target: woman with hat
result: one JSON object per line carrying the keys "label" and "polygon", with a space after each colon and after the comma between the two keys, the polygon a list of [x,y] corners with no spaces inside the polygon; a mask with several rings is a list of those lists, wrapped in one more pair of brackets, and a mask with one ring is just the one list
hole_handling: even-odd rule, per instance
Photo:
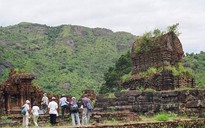
{"label": "woman with hat", "polygon": [[21,107],[24,107],[26,111],[26,113],[27,114],[23,115],[23,126],[24,128],[28,128],[29,120],[29,115],[30,105],[29,107],[30,101],[28,100],[26,100],[25,104]]}
{"label": "woman with hat", "polygon": [[44,115],[46,113],[49,101],[47,95],[47,93],[44,93],[43,96],[41,104],[42,104],[42,108]]}
{"label": "woman with hat", "polygon": [[72,100],[70,104],[70,111],[72,120],[72,124],[73,126],[76,125],[76,121],[78,126],[79,124],[80,126],[80,121],[78,109],[78,104],[75,97],[72,97]]}
{"label": "woman with hat", "polygon": [[31,110],[33,121],[36,127],[38,127],[38,123],[39,113],[40,108],[38,106],[36,101],[34,101],[33,106]]}

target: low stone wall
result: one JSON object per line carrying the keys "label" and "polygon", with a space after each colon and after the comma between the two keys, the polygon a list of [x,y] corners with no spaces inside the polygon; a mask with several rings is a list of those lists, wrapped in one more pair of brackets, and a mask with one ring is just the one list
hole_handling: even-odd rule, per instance
{"label": "low stone wall", "polygon": [[98,128],[127,128],[156,128],[178,128],[176,127],[183,128],[204,128],[205,124],[205,119],[193,119],[191,120],[186,120],[174,121],[158,122],[151,122],[147,123],[143,122],[135,123],[129,123],[113,125],[96,125],[93,127]]}
{"label": "low stone wall", "polygon": [[[198,119],[184,120],[171,121],[161,122],[136,122],[132,123],[126,122],[128,123],[109,124],[103,124],[97,123],[89,125],[81,126],[68,126],[68,124],[60,125],[54,127],[57,128],[134,128],[132,127],[137,128],[170,128],[204,128],[205,124],[205,120],[203,117],[202,119]],[[9,123],[1,123],[0,121],[0,127],[7,127],[11,126],[15,127],[15,126],[19,127],[22,125],[16,125],[16,124],[11,122]],[[40,127],[47,128],[51,128],[48,126],[42,126]]]}
{"label": "low stone wall", "polygon": [[182,90],[168,91],[146,92],[141,92],[134,90],[129,91],[125,92],[116,92],[114,98],[106,98],[109,96],[103,95],[97,95],[96,100],[95,107],[94,111],[99,112],[125,111],[135,112],[138,114],[152,115],[152,114],[164,111],[177,113],[178,114],[185,114],[189,116],[197,116],[202,117],[204,116],[205,106],[205,92],[204,88],[203,90],[191,89],[193,90]]}

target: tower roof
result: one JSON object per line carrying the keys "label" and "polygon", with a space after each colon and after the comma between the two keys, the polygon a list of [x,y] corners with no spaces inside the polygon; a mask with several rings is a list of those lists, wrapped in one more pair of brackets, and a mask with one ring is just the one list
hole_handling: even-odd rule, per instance
{"label": "tower roof", "polygon": [[161,36],[157,37],[151,37],[150,39],[146,38],[145,38],[138,40],[135,41],[132,48],[132,53],[140,54],[147,53],[157,50],[164,51],[162,50],[166,50],[176,52],[182,54],[183,54],[183,51],[181,43],[179,39],[175,33],[173,32],[169,32]]}

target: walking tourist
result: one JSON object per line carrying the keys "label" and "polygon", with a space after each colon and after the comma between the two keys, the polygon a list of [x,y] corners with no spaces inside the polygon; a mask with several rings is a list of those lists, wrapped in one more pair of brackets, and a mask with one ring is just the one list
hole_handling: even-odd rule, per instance
{"label": "walking tourist", "polygon": [[72,121],[72,125],[75,126],[76,124],[77,121],[77,125],[80,125],[80,121],[78,109],[79,107],[75,97],[72,97],[72,101],[70,103],[70,110]]}
{"label": "walking tourist", "polygon": [[43,94],[41,105],[42,103],[42,108],[44,115],[46,113],[49,101],[46,93]]}
{"label": "walking tourist", "polygon": [[37,126],[38,128],[38,124],[37,121],[38,123],[39,114],[39,110],[40,110],[38,106],[37,107],[37,102],[34,102],[33,105],[31,112],[32,114],[33,121],[36,127]]}
{"label": "walking tourist", "polygon": [[86,93],[82,99],[83,110],[82,115],[82,125],[87,125],[89,123],[90,117],[92,113],[92,109],[93,109],[91,105],[91,101],[87,96],[87,95]]}
{"label": "walking tourist", "polygon": [[25,112],[25,114],[23,114],[23,128],[28,128],[29,120],[29,115],[30,105],[29,107],[30,101],[28,100],[26,100],[25,104],[22,106]]}
{"label": "walking tourist", "polygon": [[67,99],[64,94],[62,94],[60,100],[59,99],[59,104],[61,107],[61,115],[62,117],[60,118],[64,119],[64,115],[68,107],[69,103],[67,100]]}
{"label": "walking tourist", "polygon": [[49,110],[50,120],[51,125],[55,125],[56,124],[56,120],[58,112],[57,113],[58,105],[55,101],[56,98],[54,97],[52,97],[52,101],[50,102],[49,102],[48,106]]}

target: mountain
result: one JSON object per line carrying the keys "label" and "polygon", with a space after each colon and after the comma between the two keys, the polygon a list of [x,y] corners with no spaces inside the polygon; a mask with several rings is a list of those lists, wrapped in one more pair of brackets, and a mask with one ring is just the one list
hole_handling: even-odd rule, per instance
{"label": "mountain", "polygon": [[116,62],[121,55],[126,53],[131,47],[136,37],[136,36],[126,32],[114,32],[111,30],[103,28],[90,28],[81,26],[67,25],[63,25],[54,27],[43,25],[23,22],[16,25],[4,27],[0,27],[0,82],[4,81],[8,75],[9,71],[13,68],[16,70],[24,71],[35,76],[34,84],[43,88],[47,92],[57,94],[62,94],[62,93],[78,97],[82,94],[82,90],[87,89],[93,89],[98,92],[103,81],[103,73]]}

